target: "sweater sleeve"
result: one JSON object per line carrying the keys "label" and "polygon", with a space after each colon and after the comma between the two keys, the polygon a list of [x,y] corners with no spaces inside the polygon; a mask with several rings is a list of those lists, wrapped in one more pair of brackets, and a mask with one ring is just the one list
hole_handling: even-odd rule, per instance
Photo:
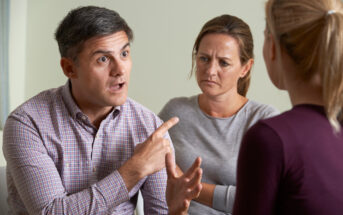
{"label": "sweater sleeve", "polygon": [[213,195],[213,208],[217,210],[222,211],[229,213],[232,213],[233,206],[235,198],[236,186],[234,186],[216,185]]}
{"label": "sweater sleeve", "polygon": [[[228,213],[232,213],[235,199],[236,191],[236,186],[230,185],[231,186],[221,185],[216,185],[213,195],[213,202],[212,204],[214,209]],[[258,118],[262,119],[269,118],[271,117],[279,114],[279,111],[273,107],[267,105],[263,105],[259,111],[259,113],[262,115]]]}
{"label": "sweater sleeve", "polygon": [[173,105],[171,101],[169,101],[161,110],[158,115],[163,121],[167,121],[169,119],[174,116],[173,108],[172,107]]}
{"label": "sweater sleeve", "polygon": [[237,175],[237,188],[233,214],[237,214],[241,215],[248,214],[265,215],[274,214],[277,195],[278,190],[284,163],[283,145],[279,136],[273,129],[263,122],[259,122],[250,129],[249,129],[243,139],[238,158]]}

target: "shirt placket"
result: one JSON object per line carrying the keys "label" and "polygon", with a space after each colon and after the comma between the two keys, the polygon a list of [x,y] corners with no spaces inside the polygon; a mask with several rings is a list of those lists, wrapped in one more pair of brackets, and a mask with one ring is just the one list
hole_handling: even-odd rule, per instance
{"label": "shirt placket", "polygon": [[93,184],[97,182],[98,180],[98,172],[99,164],[100,160],[99,151],[101,148],[101,141],[102,137],[100,130],[99,130],[97,134],[95,136],[93,140],[92,154],[90,162],[90,183]]}
{"label": "shirt placket", "polygon": [[102,153],[101,154],[102,150],[104,133],[104,128],[103,128],[106,123],[107,119],[105,119],[100,125],[99,129],[96,132],[93,139],[92,146],[91,166],[90,173],[91,171],[90,178],[90,183],[93,184],[99,181],[99,171]]}

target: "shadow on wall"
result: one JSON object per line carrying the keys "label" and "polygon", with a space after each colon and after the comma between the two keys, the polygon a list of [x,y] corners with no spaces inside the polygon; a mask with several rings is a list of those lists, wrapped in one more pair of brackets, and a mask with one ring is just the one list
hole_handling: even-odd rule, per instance
{"label": "shadow on wall", "polygon": [[6,177],[6,168],[5,166],[1,166],[0,169],[0,212],[3,214],[8,214],[7,198],[7,194]]}

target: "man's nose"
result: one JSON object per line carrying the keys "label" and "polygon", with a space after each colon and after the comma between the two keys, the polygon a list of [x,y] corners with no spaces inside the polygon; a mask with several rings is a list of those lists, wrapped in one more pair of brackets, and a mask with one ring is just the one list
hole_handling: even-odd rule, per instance
{"label": "man's nose", "polygon": [[111,71],[110,69],[110,75],[113,76],[120,76],[124,74],[125,72],[125,68],[124,63],[119,60],[115,60],[113,61],[112,62],[110,67]]}

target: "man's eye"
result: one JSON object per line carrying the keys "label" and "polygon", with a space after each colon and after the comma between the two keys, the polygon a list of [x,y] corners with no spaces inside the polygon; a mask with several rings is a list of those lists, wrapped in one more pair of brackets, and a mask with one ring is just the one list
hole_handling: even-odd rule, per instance
{"label": "man's eye", "polygon": [[98,61],[98,62],[103,63],[108,61],[108,57],[104,56],[103,56],[99,58]]}
{"label": "man's eye", "polygon": [[123,51],[121,54],[122,57],[127,57],[129,55],[129,51]]}

